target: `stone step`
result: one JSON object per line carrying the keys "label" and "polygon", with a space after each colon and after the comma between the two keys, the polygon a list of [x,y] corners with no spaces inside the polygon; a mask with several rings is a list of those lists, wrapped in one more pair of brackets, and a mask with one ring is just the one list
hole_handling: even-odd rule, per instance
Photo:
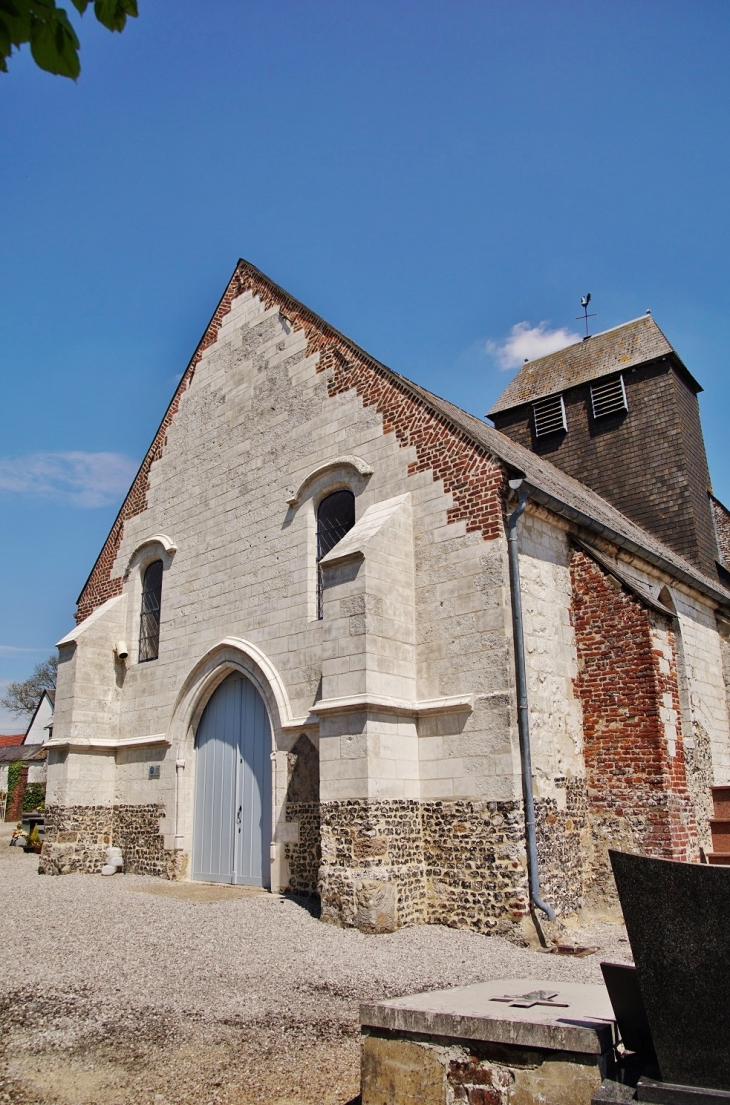
{"label": "stone step", "polygon": [[719,819],[730,818],[730,786],[711,786],[714,810],[714,816]]}

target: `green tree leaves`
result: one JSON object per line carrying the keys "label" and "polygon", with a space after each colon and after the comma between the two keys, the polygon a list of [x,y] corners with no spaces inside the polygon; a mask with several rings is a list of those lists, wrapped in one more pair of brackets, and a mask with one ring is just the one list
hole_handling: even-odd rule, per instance
{"label": "green tree leaves", "polygon": [[[80,43],[64,9],[56,6],[55,0],[0,0],[0,71],[7,72],[7,60],[13,51],[28,42],[34,60],[40,68],[54,74],[76,79],[80,71],[79,49]],[[138,16],[137,0],[94,0],[94,13],[97,20],[110,31],[122,32],[128,18]],[[82,16],[90,4],[90,0],[71,0],[75,7]]]}

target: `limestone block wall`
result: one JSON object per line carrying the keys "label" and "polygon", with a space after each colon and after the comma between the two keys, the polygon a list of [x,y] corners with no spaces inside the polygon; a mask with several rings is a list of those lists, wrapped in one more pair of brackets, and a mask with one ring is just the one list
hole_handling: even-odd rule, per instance
{"label": "limestone block wall", "polygon": [[413,701],[417,699],[413,546],[412,517],[410,495],[406,493],[371,505],[352,529],[321,561],[323,577],[323,618],[322,697],[324,701],[361,694]]}
{"label": "limestone block wall", "polygon": [[711,782],[721,785],[730,781],[730,750],[727,690],[724,677],[722,646],[722,639],[713,610],[697,597],[675,587],[672,591],[681,628],[687,682],[689,692],[695,756],[698,771],[706,770],[710,760],[713,778]]}
{"label": "limestone block wall", "polygon": [[127,616],[127,603],[125,595],[119,595],[98,607],[91,616],[60,641],[53,734],[56,740],[112,740],[117,737],[125,667],[114,660],[114,643],[125,635]]}
{"label": "limestone block wall", "polygon": [[[519,794],[518,761],[515,757],[508,595],[501,501],[502,471],[494,461],[422,407],[364,358],[261,289],[245,283],[227,301],[183,382],[130,498],[83,595],[78,613],[85,618],[110,591],[128,597],[124,633],[133,649],[121,689],[118,734],[123,740],[170,732],[181,687],[201,657],[224,637],[242,637],[262,649],[283,678],[294,717],[305,718],[322,698],[346,689],[324,690],[325,679],[346,676],[335,664],[361,655],[368,690],[416,701],[458,694],[474,695],[473,710],[458,715],[350,714],[335,735],[333,717],[321,718],[321,772],[332,802],[366,800],[359,813],[363,830],[370,824],[369,801],[433,801],[516,802]],[[358,524],[377,505],[405,495],[410,513],[407,557],[395,529],[379,551],[371,546],[363,579],[384,572],[378,588],[355,594],[332,641],[332,623],[316,621],[314,535],[318,498],[342,485],[354,490]],[[118,805],[159,803],[167,809],[164,837],[170,844],[176,823],[184,854],[189,851],[193,824],[194,756],[177,746],[159,748],[160,779],[151,785],[146,778],[147,760],[139,748],[116,753],[113,802]],[[280,783],[282,762],[299,734],[277,730],[275,835],[278,869],[296,890],[311,887],[315,816],[309,803],[287,803]],[[140,580],[148,553],[161,556],[164,566],[159,660],[135,663]],[[372,760],[367,787],[355,766],[367,744],[383,770],[379,778]],[[403,917],[425,898],[422,855],[417,861],[421,889],[403,898]],[[399,559],[412,565],[401,592],[382,584],[397,575]],[[176,547],[173,556],[149,543],[161,533]],[[393,807],[396,823],[416,825],[414,818]],[[353,455],[361,461],[357,468],[336,461]],[[520,845],[514,841],[513,862],[520,864]],[[329,754],[338,740],[338,767]],[[117,674],[106,670],[110,688]]]}
{"label": "limestone block wall", "polygon": [[569,534],[563,521],[530,503],[519,525],[520,568],[529,706],[529,718],[541,888],[544,897],[560,915],[575,913],[583,904],[588,845],[582,703],[575,693],[575,681],[578,674],[578,653],[571,615],[572,599]]}
{"label": "limestone block wall", "polygon": [[[79,603],[80,635],[63,660],[55,724],[70,733],[162,741],[142,747],[119,746],[101,769],[91,753],[72,749],[48,769],[57,806],[129,808],[130,838],[146,839],[144,864],[162,864],[157,837],[181,873],[193,840],[194,719],[181,735],[179,710],[190,675],[223,639],[244,639],[264,654],[281,679],[295,723],[274,726],[274,843],[278,884],[304,893],[329,884],[333,915],[375,926],[431,916],[486,929],[497,916],[508,925],[524,906],[524,846],[520,828],[520,787],[501,465],[365,355],[250,268],[239,267],[183,380]],[[571,627],[569,555],[565,527],[541,510],[530,508],[521,528],[521,568],[526,610],[537,811],[546,893],[562,912],[577,908],[587,832],[576,626]],[[695,615],[685,640],[697,717],[704,717],[717,771],[729,767],[722,720],[724,690],[703,658],[720,651],[710,623]],[[328,568],[324,621],[316,618],[316,509],[322,496],[343,486],[352,489],[357,509],[351,560],[335,557]],[[150,556],[164,560],[159,659],[137,664],[140,580]],[[322,792],[316,797],[289,794],[288,759],[304,730],[319,749]],[[677,718],[672,689],[654,717],[666,749]],[[671,644],[654,625],[652,677],[658,687],[660,660]],[[419,708],[447,696],[470,696],[470,708],[456,711]],[[131,660],[120,670],[109,652],[116,635],[128,639]],[[369,700],[337,712],[336,700],[359,695]],[[151,760],[160,766],[159,780],[147,777]],[[316,840],[321,815],[322,863]],[[189,717],[200,718],[202,698]]]}

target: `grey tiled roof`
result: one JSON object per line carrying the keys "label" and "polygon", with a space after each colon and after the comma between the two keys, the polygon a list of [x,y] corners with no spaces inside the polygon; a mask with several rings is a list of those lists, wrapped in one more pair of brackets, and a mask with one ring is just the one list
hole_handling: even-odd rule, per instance
{"label": "grey tiled roof", "polygon": [[[482,446],[495,458],[514,470],[524,474],[534,499],[575,523],[580,528],[602,536],[654,564],[673,576],[704,593],[723,606],[730,606],[730,592],[620,512],[603,498],[569,475],[504,435],[481,420],[421,387],[378,361],[355,343],[246,262],[240,260],[238,264],[257,274],[268,285],[276,302],[295,304],[304,316],[308,316],[323,332],[335,335],[376,370],[399,382],[403,390],[422,401],[427,408],[439,414],[471,440]],[[622,331],[634,325],[647,327],[642,332],[653,335],[652,342],[663,342],[671,353],[671,347],[651,318],[647,316],[616,330]],[[638,362],[646,359],[647,343]],[[606,331],[606,338],[617,331]]]}
{"label": "grey tiled roof", "polygon": [[533,492],[534,499],[577,524],[581,528],[603,536],[701,591],[723,605],[730,605],[730,592],[715,579],[708,576],[619,511],[599,495],[566,473],[477,418],[435,395],[400,377],[408,387],[460,429],[469,437],[486,448],[492,456],[524,475]]}
{"label": "grey tiled roof", "polygon": [[521,368],[489,412],[489,416],[537,399],[562,392],[571,387],[671,354],[675,357],[698,391],[703,389],[693,379],[652,317],[648,314],[639,318],[576,343],[554,353],[527,363]]}

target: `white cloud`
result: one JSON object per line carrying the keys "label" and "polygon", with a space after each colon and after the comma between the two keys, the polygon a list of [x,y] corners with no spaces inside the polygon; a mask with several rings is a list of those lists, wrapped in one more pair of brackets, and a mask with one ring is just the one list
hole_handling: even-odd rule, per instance
{"label": "white cloud", "polygon": [[525,360],[533,360],[571,345],[581,340],[580,335],[563,328],[549,329],[546,322],[540,322],[536,327],[531,327],[529,322],[524,321],[514,325],[505,341],[501,343],[491,341],[487,342],[486,349],[495,359],[500,370],[505,371],[512,370],[521,366]]}
{"label": "white cloud", "polygon": [[48,651],[48,648],[29,648],[17,646],[4,645],[0,644],[0,656],[10,656],[22,653],[39,653]]}
{"label": "white cloud", "polygon": [[65,503],[76,507],[89,508],[105,506],[115,502],[128,490],[138,466],[136,461],[126,455],[104,452],[96,453],[71,451],[54,453],[37,453],[17,458],[0,458],[0,490]]}

